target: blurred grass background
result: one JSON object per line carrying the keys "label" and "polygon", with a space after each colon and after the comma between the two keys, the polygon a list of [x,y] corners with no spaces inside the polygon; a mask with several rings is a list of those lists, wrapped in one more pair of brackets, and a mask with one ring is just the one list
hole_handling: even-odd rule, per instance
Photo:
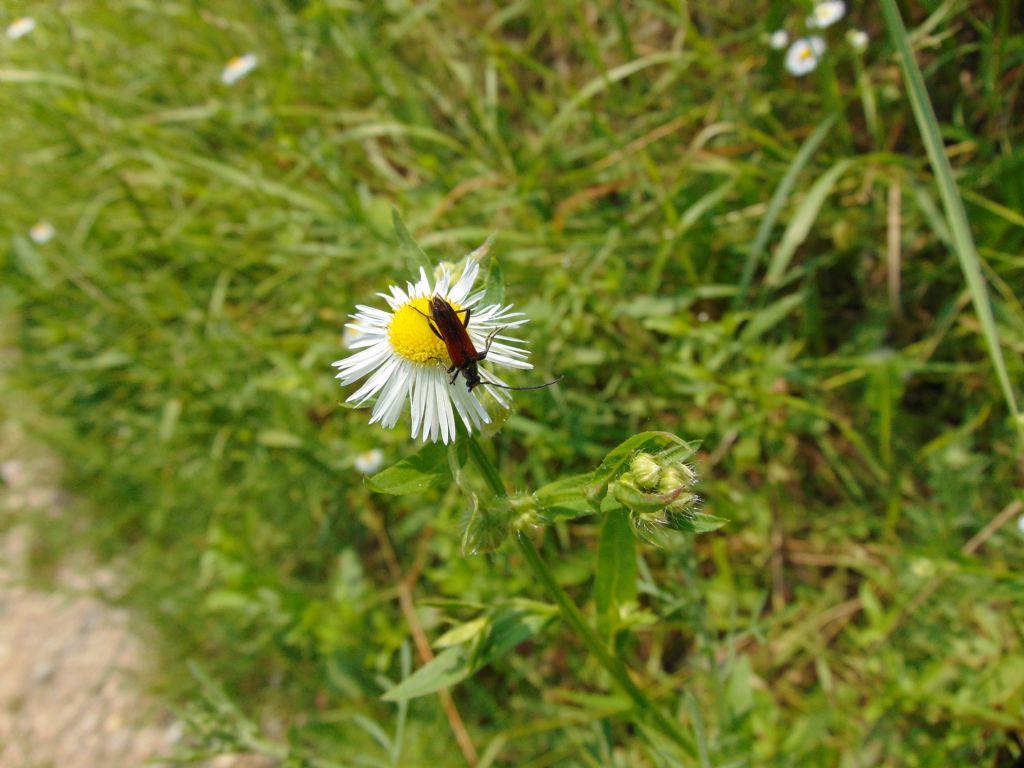
{"label": "blurred grass background", "polygon": [[[163,662],[162,694],[189,707],[196,754],[252,748],[304,764],[463,765],[437,697],[413,700],[407,713],[380,701],[382,678],[400,679],[409,636],[381,536],[391,541],[401,573],[411,572],[421,622],[432,639],[496,601],[541,595],[511,550],[476,558],[460,553],[461,498],[441,492],[418,503],[369,495],[352,463],[359,452],[379,446],[391,462],[411,452],[404,426],[386,433],[346,408],[331,373],[347,313],[406,272],[390,222],[394,204],[429,254],[453,261],[494,233],[509,298],[528,314],[538,380],[565,375],[558,391],[521,396],[496,445],[509,486],[524,489],[591,467],[616,443],[641,429],[666,429],[700,442],[705,509],[732,522],[718,533],[643,552],[638,628],[622,653],[657,684],[699,736],[706,765],[1009,765],[1020,752],[1024,715],[1021,447],[982,336],[894,55],[878,13],[858,6],[824,34],[830,47],[822,66],[802,80],[789,76],[765,36],[780,26],[797,33],[810,6],[773,2],[357,3],[344,0],[180,2],[68,0],[7,4],[3,24],[28,13],[39,25],[28,37],[0,41],[0,187],[6,382],[36,405],[3,409],[60,450],[77,504],[74,525],[37,527],[33,551],[39,575],[70,549],[86,546],[118,564],[124,582],[112,597],[137,609]],[[1021,151],[1024,29],[1015,3],[924,0],[902,6],[988,281],[997,334],[1018,398],[1024,348],[1024,155]],[[484,763],[516,766],[660,764],[632,731],[605,718],[622,705],[558,624],[455,689],[454,697]],[[581,603],[589,596],[597,526],[587,519],[550,532],[543,550]],[[232,88],[219,81],[228,59],[251,50],[260,64]],[[57,237],[37,245],[26,234],[39,219],[53,222]],[[863,56],[843,40],[854,26],[871,35]],[[270,717],[282,728],[255,740],[253,724]]]}

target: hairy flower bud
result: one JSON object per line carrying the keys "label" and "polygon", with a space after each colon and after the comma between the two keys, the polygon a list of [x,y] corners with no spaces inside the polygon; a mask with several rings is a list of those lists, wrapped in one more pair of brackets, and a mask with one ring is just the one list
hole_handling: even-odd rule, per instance
{"label": "hairy flower bud", "polygon": [[695,484],[697,478],[697,474],[692,468],[685,464],[681,463],[674,463],[664,468],[659,479],[658,490],[663,493],[668,493],[673,492],[680,488],[688,488]]}
{"label": "hairy flower bud", "polygon": [[653,491],[658,487],[659,479],[662,471],[661,467],[650,454],[640,452],[634,457],[630,465],[630,471],[638,487],[645,491]]}

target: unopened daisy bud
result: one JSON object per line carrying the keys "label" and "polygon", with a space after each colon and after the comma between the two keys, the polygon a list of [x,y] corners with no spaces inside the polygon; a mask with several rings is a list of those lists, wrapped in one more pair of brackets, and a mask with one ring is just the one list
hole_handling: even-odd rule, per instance
{"label": "unopened daisy bud", "polygon": [[644,453],[638,453],[633,459],[630,466],[630,471],[638,487],[643,490],[650,491],[657,488],[662,469],[660,465],[656,462],[650,454]]}
{"label": "unopened daisy bud", "polygon": [[677,463],[664,468],[658,483],[658,490],[663,493],[670,493],[682,488],[687,488],[693,485],[697,479],[697,475],[695,471],[687,465],[681,463]]}

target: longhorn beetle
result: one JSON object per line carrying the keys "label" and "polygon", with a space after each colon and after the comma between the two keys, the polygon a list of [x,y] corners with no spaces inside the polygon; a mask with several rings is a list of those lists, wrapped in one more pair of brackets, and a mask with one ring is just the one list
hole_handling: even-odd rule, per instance
{"label": "longhorn beetle", "polygon": [[[454,373],[448,384],[453,384],[462,372],[469,392],[482,383],[477,364],[486,358],[494,338],[503,328],[496,329],[488,335],[484,351],[478,353],[467,330],[470,317],[470,308],[460,310],[465,316],[464,320],[459,317],[460,311],[456,311],[446,299],[439,295],[434,295],[429,301],[430,315],[415,309],[427,319],[431,331],[445,343],[452,365],[447,369],[447,373]],[[487,382],[490,386],[500,387],[511,390],[534,390],[550,386],[560,381],[561,377],[545,384],[527,387],[513,387]]]}

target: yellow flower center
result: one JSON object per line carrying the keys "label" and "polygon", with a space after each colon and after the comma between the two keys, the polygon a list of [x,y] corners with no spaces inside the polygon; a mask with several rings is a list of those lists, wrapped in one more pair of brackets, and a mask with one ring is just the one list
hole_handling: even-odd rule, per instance
{"label": "yellow flower center", "polygon": [[[388,329],[389,340],[395,352],[410,361],[422,364],[435,364],[438,360],[446,364],[449,360],[446,345],[431,329],[428,319],[430,312],[429,297],[420,297],[412,300],[398,309],[391,320]],[[452,308],[459,311],[459,304],[451,303]]]}
{"label": "yellow flower center", "polygon": [[814,56],[814,52],[812,48],[808,47],[802,50],[799,54],[799,58],[802,60],[806,60],[811,58]]}

